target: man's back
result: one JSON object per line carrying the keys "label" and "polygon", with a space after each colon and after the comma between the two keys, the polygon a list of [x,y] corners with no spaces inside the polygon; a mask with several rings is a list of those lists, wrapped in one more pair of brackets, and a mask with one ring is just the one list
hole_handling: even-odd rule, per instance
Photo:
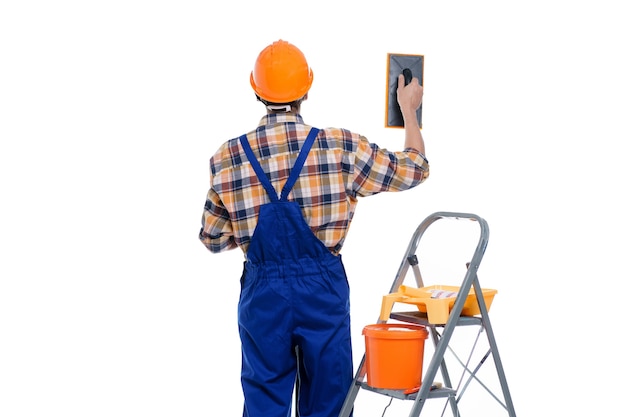
{"label": "man's back", "polygon": [[[305,163],[305,167],[289,196],[290,200],[298,202],[305,218],[315,235],[333,252],[338,253],[342,246],[359,198],[385,191],[401,191],[414,187],[428,177],[428,162],[416,151],[390,152],[370,143],[362,136],[344,129],[321,129]],[[234,138],[222,145],[211,159],[212,189],[216,193],[208,201],[214,201],[217,207],[220,202],[229,214],[235,243],[245,251],[256,226],[259,206],[269,201],[241,146],[239,138]],[[251,148],[276,191],[280,193],[311,126],[306,125],[300,115],[279,113],[264,116],[258,128],[247,135]],[[211,229],[204,227],[205,232],[211,236]]]}

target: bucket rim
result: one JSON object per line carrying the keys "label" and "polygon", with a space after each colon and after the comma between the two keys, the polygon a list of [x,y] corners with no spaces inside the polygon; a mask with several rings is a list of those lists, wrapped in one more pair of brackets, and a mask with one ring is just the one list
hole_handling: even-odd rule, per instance
{"label": "bucket rim", "polygon": [[413,324],[393,323],[381,323],[368,325],[363,328],[362,335],[386,339],[424,339],[428,338],[428,331],[425,326]]}

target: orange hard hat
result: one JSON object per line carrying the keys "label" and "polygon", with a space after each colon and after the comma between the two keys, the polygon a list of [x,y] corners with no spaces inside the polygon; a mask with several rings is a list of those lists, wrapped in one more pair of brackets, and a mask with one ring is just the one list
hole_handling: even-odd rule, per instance
{"label": "orange hard hat", "polygon": [[270,103],[289,103],[304,97],[311,87],[313,80],[313,72],[309,67],[304,54],[295,46],[283,40],[279,40],[264,48],[257,58],[254,68],[250,76],[250,82],[253,89],[260,98]]}

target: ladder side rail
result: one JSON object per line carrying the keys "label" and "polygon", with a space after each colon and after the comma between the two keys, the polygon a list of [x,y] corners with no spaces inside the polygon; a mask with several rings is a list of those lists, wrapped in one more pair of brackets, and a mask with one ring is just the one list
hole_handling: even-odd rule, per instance
{"label": "ladder side rail", "polygon": [[[436,220],[432,215],[420,223],[413,235],[391,287],[389,293],[397,292],[404,281],[410,265],[413,266],[413,270],[417,280],[421,278],[419,274],[419,266],[413,264],[413,259],[417,245],[427,227]],[[366,358],[364,353],[359,366],[351,384],[339,415],[339,417],[349,417],[353,410],[357,395],[360,389],[360,384],[364,381],[366,372],[365,361]],[[377,323],[383,322],[379,316]],[[417,267],[417,273],[415,270]]]}
{"label": "ladder side rail", "polygon": [[[445,357],[441,364],[441,372],[445,387],[453,389],[451,378],[450,378],[447,366],[445,362]],[[438,346],[441,336],[433,326],[430,326],[431,331],[431,335],[433,340],[434,349],[436,350]]]}
{"label": "ladder side rail", "polygon": [[499,379],[503,396],[505,400],[506,406],[510,417],[515,417],[516,415],[502,363],[501,359],[489,317],[487,308],[478,279],[476,278],[474,285],[476,296],[483,323],[491,349],[491,352]]}
{"label": "ladder side rail", "polygon": [[402,259],[401,265],[391,286],[389,293],[397,292],[399,288],[403,283],[408,267],[409,260],[415,253],[417,247],[424,233],[431,224],[444,217],[440,213],[434,213],[425,218],[418,226],[413,234],[409,244]]}
{"label": "ladder side rail", "polygon": [[419,261],[416,255],[411,255],[407,260],[411,267],[412,267],[413,273],[417,287],[417,288],[421,288],[425,286],[423,280],[419,266]]}
{"label": "ladder side rail", "polygon": [[[408,258],[404,258],[404,259],[389,292],[391,294],[399,291],[400,286],[403,285],[409,266]],[[376,322],[380,323],[381,321],[380,319]]]}
{"label": "ladder side rail", "polygon": [[422,385],[416,397],[415,402],[410,415],[412,417],[417,417],[421,411],[425,401],[428,397],[429,390],[433,383],[435,376],[439,369],[450,341],[453,332],[460,317],[461,312],[468,294],[476,275],[474,269],[468,269],[466,276],[460,288],[455,302],[443,331],[428,368],[423,378]]}
{"label": "ladder side rail", "polygon": [[358,392],[360,388],[360,383],[362,383],[364,379],[365,373],[365,355],[362,356],[361,362],[358,368],[357,373],[351,384],[341,409],[338,417],[349,417],[352,413]]}
{"label": "ladder side rail", "polygon": [[[452,382],[445,359],[445,354],[441,361],[440,368],[441,375],[444,382],[444,386],[448,388],[453,389]],[[455,395],[450,395],[447,400],[450,404],[452,411],[455,416],[459,415],[458,402]],[[431,334],[433,338],[433,343],[436,349],[440,339],[440,335],[437,330],[435,326],[430,326]]]}
{"label": "ladder side rail", "polygon": [[[413,259],[417,245],[427,227],[433,222],[438,219],[431,215],[420,223],[413,235],[393,282],[389,293],[397,292],[399,288],[404,282],[409,266],[413,266],[413,270],[416,275],[416,280],[418,280],[419,268],[417,265],[413,265]],[[366,372],[365,365],[365,353],[356,372],[345,399],[338,417],[349,417],[353,410],[357,395],[360,389],[360,384],[364,381]],[[377,323],[384,322],[378,317]],[[417,272],[414,271],[417,266]]]}

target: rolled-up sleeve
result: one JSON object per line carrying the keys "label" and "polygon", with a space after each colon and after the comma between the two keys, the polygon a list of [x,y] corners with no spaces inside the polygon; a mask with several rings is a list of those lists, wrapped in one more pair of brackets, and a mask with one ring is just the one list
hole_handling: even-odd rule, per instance
{"label": "rolled-up sleeve", "polygon": [[359,196],[367,196],[386,191],[390,192],[408,190],[418,185],[427,179],[429,175],[429,165],[427,159],[415,149],[408,148],[400,152],[391,152],[367,141],[363,136],[359,142],[355,157],[353,177],[353,191]]}
{"label": "rolled-up sleeve", "polygon": [[217,193],[211,188],[208,193],[206,199],[202,217],[202,226],[198,237],[210,252],[217,253],[236,248],[237,247],[234,237],[230,217],[228,212],[223,205]]}

